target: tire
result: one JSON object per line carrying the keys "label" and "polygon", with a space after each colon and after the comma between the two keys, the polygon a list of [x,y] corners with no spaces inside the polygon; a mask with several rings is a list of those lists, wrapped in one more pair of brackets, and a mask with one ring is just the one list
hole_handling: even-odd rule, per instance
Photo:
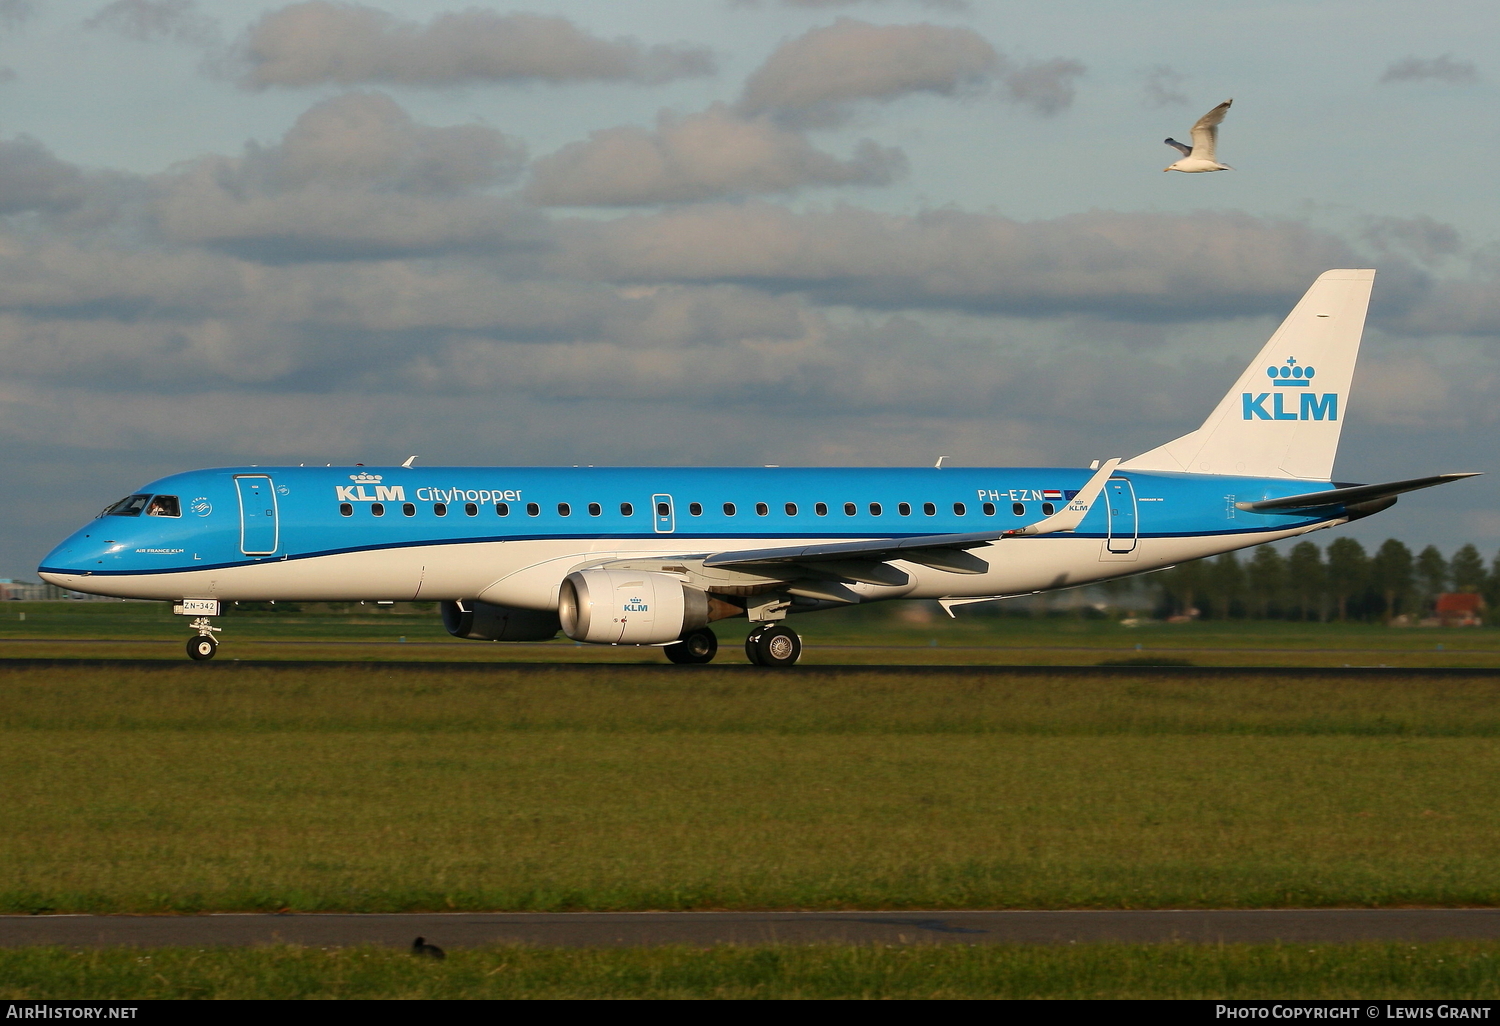
{"label": "tire", "polygon": [[215,639],[210,636],[196,636],[189,640],[186,647],[189,658],[195,661],[204,661],[212,659],[216,653],[217,643]]}
{"label": "tire", "polygon": [[746,640],[747,653],[754,664],[769,667],[787,667],[795,664],[800,657],[802,645],[796,632],[785,626],[775,625],[754,633]]}
{"label": "tire", "polygon": [[745,651],[747,659],[752,665],[762,665],[758,646],[759,630],[754,630],[747,636],[745,644]]}
{"label": "tire", "polygon": [[678,642],[665,647],[664,651],[670,661],[677,664],[706,664],[712,661],[717,653],[718,645],[717,638],[713,631],[705,627],[686,632]]}

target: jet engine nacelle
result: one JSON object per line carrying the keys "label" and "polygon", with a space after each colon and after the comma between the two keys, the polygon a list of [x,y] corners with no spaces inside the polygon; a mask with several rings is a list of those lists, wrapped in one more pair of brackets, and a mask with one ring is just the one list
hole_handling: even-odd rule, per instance
{"label": "jet engine nacelle", "polygon": [[441,611],[444,627],[455,637],[477,640],[502,641],[544,641],[554,638],[560,628],[558,616],[553,611],[540,611],[495,605],[476,600],[442,601]]}
{"label": "jet engine nacelle", "polygon": [[636,571],[616,571],[599,569],[573,572],[561,584],[558,615],[564,632],[575,641],[611,644],[659,644],[675,641],[687,630],[707,624],[711,612],[708,593],[687,586],[671,575]]}

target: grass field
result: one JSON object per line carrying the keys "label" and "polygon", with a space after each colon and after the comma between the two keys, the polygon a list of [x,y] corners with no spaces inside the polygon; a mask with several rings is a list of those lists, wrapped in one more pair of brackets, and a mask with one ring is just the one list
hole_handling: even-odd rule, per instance
{"label": "grass field", "polygon": [[1012,947],[1000,946],[892,948],[838,946],[689,949],[555,950],[499,948],[452,951],[442,963],[383,948],[129,949],[77,951],[55,948],[0,950],[0,999],[345,998],[882,998],[1449,999],[1492,1000],[1500,996],[1500,944],[1471,942],[1415,945],[1136,946]]}
{"label": "grass field", "polygon": [[[795,616],[790,622],[805,638],[805,664],[981,664],[1088,665],[1127,658],[1168,658],[1208,665],[1331,666],[1358,665],[1484,667],[1500,666],[1500,633],[1493,629],[1392,629],[1376,624],[1326,624],[1274,621],[1217,621],[1183,624],[1147,623],[1132,628],[1108,619],[1001,617],[960,610],[957,621],[909,603]],[[300,613],[232,611],[217,622],[224,628],[219,659],[456,660],[483,662],[666,662],[657,650],[576,645],[565,639],[539,644],[494,644],[453,639],[443,629],[436,610],[354,605],[342,612],[315,605]],[[127,658],[179,658],[190,630],[164,603],[53,602],[4,604],[0,611],[0,657]],[[745,620],[725,620],[713,625],[722,640],[720,661],[744,662],[739,649],[749,625]],[[912,622],[912,617],[935,616],[928,622]]]}
{"label": "grass field", "polygon": [[182,665],[169,668],[0,669],[0,911],[80,911],[542,909],[1375,906],[1379,904],[1500,905],[1500,681],[1489,678],[1276,681],[1232,677],[1204,683],[1155,676],[975,678],[962,672],[915,677],[870,670],[614,676],[608,666],[441,669]]}

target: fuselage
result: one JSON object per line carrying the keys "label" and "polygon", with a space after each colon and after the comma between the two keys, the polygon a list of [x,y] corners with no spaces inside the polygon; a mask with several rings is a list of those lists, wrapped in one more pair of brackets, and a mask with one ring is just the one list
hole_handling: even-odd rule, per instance
{"label": "fuselage", "polygon": [[[86,524],[49,554],[39,570],[44,580],[70,590],[129,598],[249,600],[477,600],[525,609],[557,609],[559,584],[573,570],[621,559],[705,554],[780,545],[1010,530],[1040,520],[1071,500],[1092,474],[1080,468],[709,468],[237,467],[179,473],[141,487],[129,503]],[[987,572],[960,574],[917,564],[902,564],[910,579],[902,586],[858,584],[861,600],[1026,594],[1128,575],[1342,523],[1346,516],[1244,512],[1235,505],[1329,488],[1321,481],[1119,471],[1075,532],[1001,540],[973,551],[990,566]]]}

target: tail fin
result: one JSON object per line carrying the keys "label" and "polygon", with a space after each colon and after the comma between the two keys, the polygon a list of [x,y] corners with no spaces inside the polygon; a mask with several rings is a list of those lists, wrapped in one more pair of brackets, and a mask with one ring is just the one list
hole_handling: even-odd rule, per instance
{"label": "tail fin", "polygon": [[1120,469],[1289,478],[1330,481],[1375,272],[1370,269],[1329,270],[1320,276],[1200,428],[1121,464]]}

